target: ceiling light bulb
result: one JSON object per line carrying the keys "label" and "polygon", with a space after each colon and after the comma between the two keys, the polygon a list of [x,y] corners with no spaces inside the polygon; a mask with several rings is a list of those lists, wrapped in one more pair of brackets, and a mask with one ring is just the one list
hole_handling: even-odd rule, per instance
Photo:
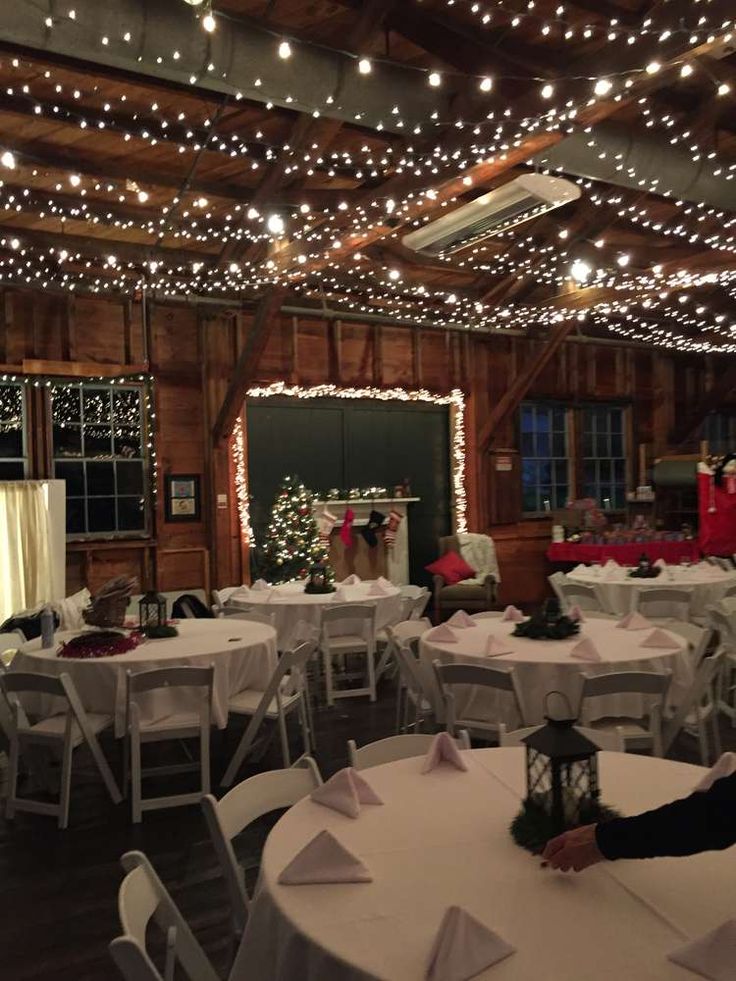
{"label": "ceiling light bulb", "polygon": [[577,259],[571,264],[570,271],[573,278],[579,283],[585,283],[592,273],[592,268],[588,263],[581,259]]}
{"label": "ceiling light bulb", "polygon": [[680,75],[683,79],[692,75],[694,71],[693,65],[690,63],[686,63],[682,65],[680,71]]}
{"label": "ceiling light bulb", "polygon": [[278,49],[278,54],[281,59],[285,60],[291,57],[292,53],[292,48],[288,41],[284,40],[279,44]]}
{"label": "ceiling light bulb", "polygon": [[58,260],[61,262],[65,261],[68,257],[68,252],[64,249],[63,249],[58,252]]}
{"label": "ceiling light bulb", "polygon": [[144,190],[139,190],[137,194],[138,201],[141,203],[145,203],[149,197],[149,193]]}
{"label": "ceiling light bulb", "polygon": [[271,234],[278,235],[282,234],[285,229],[285,224],[283,218],[277,214],[271,214],[267,220],[267,226],[268,230]]}
{"label": "ceiling light bulb", "polygon": [[73,187],[77,187],[81,184],[81,179],[79,175],[75,174],[71,174],[69,177],[69,182]]}
{"label": "ceiling light bulb", "polygon": [[491,77],[487,76],[482,78],[479,84],[480,90],[484,92],[490,92],[493,87],[493,81]]}
{"label": "ceiling light bulb", "polygon": [[649,63],[646,67],[646,73],[650,75],[654,75],[661,69],[661,64],[656,60]]}
{"label": "ceiling light bulb", "polygon": [[117,259],[115,255],[108,255],[106,261],[107,265],[111,266],[115,266],[117,263]]}
{"label": "ceiling light bulb", "polygon": [[5,150],[0,157],[0,163],[5,167],[9,169],[14,169],[16,165],[16,161],[14,156],[12,152]]}
{"label": "ceiling light bulb", "polygon": [[299,209],[302,214],[307,214],[310,212],[310,208],[309,204],[305,202],[300,205]]}
{"label": "ceiling light bulb", "polygon": [[358,70],[360,74],[365,75],[370,74],[372,70],[372,64],[369,58],[364,57],[359,60],[358,65]]}
{"label": "ceiling light bulb", "polygon": [[563,229],[558,232],[558,237],[563,240],[567,238],[569,233],[567,229]]}
{"label": "ceiling light bulb", "polygon": [[431,87],[440,87],[442,80],[440,73],[434,71],[429,74],[428,78],[428,82]]}
{"label": "ceiling light bulb", "polygon": [[389,271],[389,278],[394,281],[400,280],[400,271],[397,269],[393,269]]}
{"label": "ceiling light bulb", "polygon": [[609,93],[614,85],[607,79],[598,79],[594,86],[594,94],[598,96],[603,96]]}
{"label": "ceiling light bulb", "polygon": [[202,18],[202,26],[205,31],[209,33],[213,33],[216,28],[216,20],[214,16],[210,10]]}
{"label": "ceiling light bulb", "polygon": [[254,220],[258,218],[259,214],[258,210],[254,207],[250,207],[247,212],[247,218],[250,220]]}
{"label": "ceiling light bulb", "polygon": [[624,253],[617,256],[616,260],[618,265],[623,268],[629,264],[630,258],[629,253]]}
{"label": "ceiling light bulb", "polygon": [[719,85],[717,91],[717,96],[723,96],[728,94],[731,90],[731,86],[727,83],[724,82]]}
{"label": "ceiling light bulb", "polygon": [[20,246],[20,241],[16,238],[12,238],[9,243],[10,247],[14,250],[18,250]]}
{"label": "ceiling light bulb", "polygon": [[554,87],[551,83],[546,83],[541,89],[541,93],[542,98],[547,99],[551,98],[554,93]]}

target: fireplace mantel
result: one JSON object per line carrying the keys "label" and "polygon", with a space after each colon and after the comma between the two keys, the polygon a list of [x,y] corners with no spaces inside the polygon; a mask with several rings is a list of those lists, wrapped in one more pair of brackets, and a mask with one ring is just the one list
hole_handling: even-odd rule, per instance
{"label": "fireplace mantel", "polygon": [[332,535],[337,534],[346,508],[350,507],[355,513],[354,528],[367,525],[370,513],[374,509],[384,513],[391,509],[397,511],[404,519],[400,522],[393,548],[385,550],[385,570],[384,575],[397,585],[408,584],[410,580],[409,563],[409,539],[408,532],[409,510],[408,505],[420,501],[418,497],[379,497],[375,498],[337,500],[313,500],[313,510],[316,517],[326,508],[336,515],[338,522]]}

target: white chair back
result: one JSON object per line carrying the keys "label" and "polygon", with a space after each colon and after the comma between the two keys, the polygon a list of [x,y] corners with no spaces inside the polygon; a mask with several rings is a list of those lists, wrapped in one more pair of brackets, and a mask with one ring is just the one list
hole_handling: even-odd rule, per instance
{"label": "white chair back", "polygon": [[235,934],[240,935],[245,927],[250,903],[243,868],[239,863],[232,843],[234,838],[260,817],[275,810],[289,807],[309,794],[323,782],[315,761],[311,757],[305,756],[293,767],[288,769],[272,770],[258,774],[238,784],[218,802],[211,794],[202,798],[202,807],[209,831],[229,892]]}
{"label": "white chair back", "polygon": [[571,607],[577,605],[582,611],[604,612],[604,604],[600,589],[597,585],[588,585],[568,579],[558,584],[558,595],[561,600],[563,611],[568,611]]}
{"label": "white chair back", "polygon": [[691,594],[688,590],[674,587],[654,587],[634,591],[632,599],[633,609],[638,611],[646,617],[658,619],[671,618],[688,623],[690,616]]}
{"label": "white chair back", "polygon": [[375,643],[375,627],[376,609],[374,605],[346,603],[324,608],[322,615],[322,636],[329,642],[329,638],[334,638],[347,633],[351,634],[359,633],[367,643]]}
{"label": "white chair back", "polygon": [[460,663],[442,664],[437,659],[433,663],[438,686],[444,700],[448,732],[454,732],[457,725],[472,732],[477,730],[497,733],[499,724],[496,720],[484,721],[458,718],[456,712],[456,699],[454,689],[458,686],[477,686],[489,688],[508,693],[511,699],[519,721],[523,722],[525,715],[523,696],[517,681],[513,668],[504,669],[483,665]]}
{"label": "white chair back", "polygon": [[224,587],[212,590],[213,606],[220,610],[224,609],[228,600],[240,588],[236,586]]}
{"label": "white chair back", "polygon": [[567,576],[562,572],[556,572],[548,576],[548,580],[563,610],[565,607],[565,599],[561,592],[561,586],[567,582]]}
{"label": "white chair back", "polygon": [[703,658],[698,667],[691,687],[681,700],[672,718],[668,720],[663,729],[663,750],[666,754],[680,731],[695,716],[701,748],[701,763],[708,766],[708,753],[702,716],[704,708],[713,723],[714,757],[720,756],[720,739],[718,731],[717,714],[714,710],[715,700],[715,686],[724,661],[725,650],[721,648],[712,655]]}
{"label": "white chair back", "polygon": [[15,653],[25,642],[25,638],[21,630],[4,633],[0,633],[0,666],[9,667]]}
{"label": "white chair back", "polygon": [[[121,863],[127,873],[119,889],[118,908],[123,935],[114,939],[109,946],[110,954],[125,981],[173,981],[179,965],[189,981],[219,981],[218,976],[194,935],[144,854],[134,851],[122,856]],[[147,926],[153,918],[166,938],[165,962],[163,972],[159,971],[147,951],[146,936]]]}
{"label": "white chair back", "polygon": [[700,627],[695,624],[680,622],[668,622],[667,630],[685,639],[688,644],[690,656],[693,664],[697,666],[705,655],[712,641],[714,631],[709,627]]}
{"label": "white chair back", "polygon": [[[350,763],[357,771],[403,759],[426,755],[436,736],[432,734],[414,733],[391,736],[365,745],[359,748],[354,740],[348,740],[348,751]],[[470,740],[466,730],[460,730],[456,739],[459,750],[470,749]]]}
{"label": "white chair back", "polygon": [[[582,726],[576,726],[576,729],[591,741],[596,744],[601,751],[625,752],[625,745],[620,728],[609,730],[599,730]],[[532,733],[537,731],[540,726],[526,727],[508,732],[502,722],[499,728],[499,747],[515,747],[524,745],[523,740]]]}
{"label": "white chair back", "polygon": [[407,585],[400,588],[401,595],[410,601],[406,610],[406,619],[418,620],[423,617],[425,611],[430,599],[430,590],[425,587],[421,587],[413,585]]}
{"label": "white chair back", "polygon": [[260,623],[274,627],[275,625],[275,611],[268,611],[261,606],[256,606],[246,609],[240,607],[236,610],[232,610],[223,609],[223,615],[229,620],[241,620]]}

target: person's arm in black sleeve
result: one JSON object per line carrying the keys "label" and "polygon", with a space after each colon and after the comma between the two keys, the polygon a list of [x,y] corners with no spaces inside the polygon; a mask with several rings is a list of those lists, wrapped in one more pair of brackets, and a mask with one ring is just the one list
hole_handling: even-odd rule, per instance
{"label": "person's arm in black sleeve", "polygon": [[736,773],[716,781],[706,792],[695,792],[688,797],[634,817],[618,818],[596,825],[595,836],[599,850],[606,859],[684,856],[708,850],[722,850],[736,843]]}

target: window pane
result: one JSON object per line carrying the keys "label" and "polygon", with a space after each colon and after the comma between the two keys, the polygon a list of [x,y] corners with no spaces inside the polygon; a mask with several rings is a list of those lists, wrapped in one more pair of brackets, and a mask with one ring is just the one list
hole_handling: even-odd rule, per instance
{"label": "window pane", "polygon": [[84,419],[86,423],[97,422],[110,422],[111,394],[109,389],[88,389],[83,392],[83,405]]}
{"label": "window pane", "polygon": [[113,405],[115,422],[120,426],[127,426],[136,428],[140,426],[141,410],[141,396],[138,390],[128,389],[130,390],[115,390],[113,397]]}
{"label": "window pane", "polygon": [[524,403],[520,411],[521,435],[520,440],[522,475],[522,503],[524,512],[535,513],[550,508],[561,506],[566,502],[568,494],[569,465],[567,457],[567,413],[564,407],[541,403]]}
{"label": "window pane", "polygon": [[555,457],[566,457],[566,439],[564,434],[559,434],[555,433],[553,437],[552,448],[552,452]]}
{"label": "window pane", "polygon": [[117,493],[122,495],[125,494],[142,495],[144,488],[143,462],[134,461],[136,462],[116,462],[117,482]]}
{"label": "window pane", "polygon": [[56,457],[67,457],[71,456],[78,457],[82,455],[82,450],[81,427],[77,426],[69,427],[65,427],[55,424],[53,427],[53,432],[54,452]]}
{"label": "window pane", "polygon": [[71,498],[67,497],[66,508],[66,516],[67,534],[82,534],[86,531],[85,518],[84,500],[80,498]]}
{"label": "window pane", "polygon": [[534,455],[534,436],[530,433],[523,433],[521,439],[521,452],[523,457]]}
{"label": "window pane", "polygon": [[546,433],[537,433],[536,442],[536,457],[548,457],[551,453],[551,443],[550,436]]}
{"label": "window pane", "polygon": [[23,458],[23,436],[22,425],[18,428],[7,429],[3,428],[5,424],[0,421],[0,458]]}
{"label": "window pane", "polygon": [[14,461],[0,460],[0,480],[22,480],[25,476],[25,465],[23,461]]}
{"label": "window pane", "polygon": [[87,492],[88,496],[100,496],[113,495],[115,492],[115,476],[113,463],[99,463],[89,462],[87,465]]}
{"label": "window pane", "polygon": [[623,412],[620,410],[611,410],[610,423],[610,428],[612,433],[621,433],[623,424]]}
{"label": "window pane", "polygon": [[116,531],[115,502],[115,497],[108,497],[106,498],[92,498],[88,499],[87,511],[88,515],[88,529],[90,533],[112,531]]}
{"label": "window pane", "polygon": [[533,512],[537,511],[537,503],[536,490],[533,488],[524,488],[523,494],[522,504],[524,512]]}
{"label": "window pane", "polygon": [[81,422],[81,394],[79,389],[52,388],[52,417],[54,422],[63,425]]}
{"label": "window pane", "polygon": [[94,426],[86,425],[84,428],[84,451],[86,457],[112,456],[112,451],[111,427],[107,426]]}
{"label": "window pane", "polygon": [[621,457],[623,454],[623,439],[621,435],[611,435],[611,457]]}
{"label": "window pane", "polygon": [[607,457],[609,454],[609,441],[607,436],[598,435],[596,438],[596,455],[599,457]]}
{"label": "window pane", "polygon": [[141,498],[129,497],[122,497],[117,500],[118,518],[118,529],[121,531],[139,531],[145,529],[145,517],[144,500]]}
{"label": "window pane", "polygon": [[583,455],[584,491],[585,495],[593,498],[602,506],[609,506],[604,503],[610,500],[610,507],[622,507],[625,501],[626,463],[626,437],[624,429],[624,410],[619,406],[598,406],[584,408],[584,419],[595,429],[595,435],[583,440]]}
{"label": "window pane", "polygon": [[55,464],[55,478],[66,481],[66,493],[68,497],[73,496],[83,496],[85,492],[84,473],[84,464],[81,462],[65,462],[57,461]]}
{"label": "window pane", "polygon": [[119,428],[116,426],[114,430],[114,455],[129,458],[142,456],[141,434],[140,430],[135,430],[127,428]]}

